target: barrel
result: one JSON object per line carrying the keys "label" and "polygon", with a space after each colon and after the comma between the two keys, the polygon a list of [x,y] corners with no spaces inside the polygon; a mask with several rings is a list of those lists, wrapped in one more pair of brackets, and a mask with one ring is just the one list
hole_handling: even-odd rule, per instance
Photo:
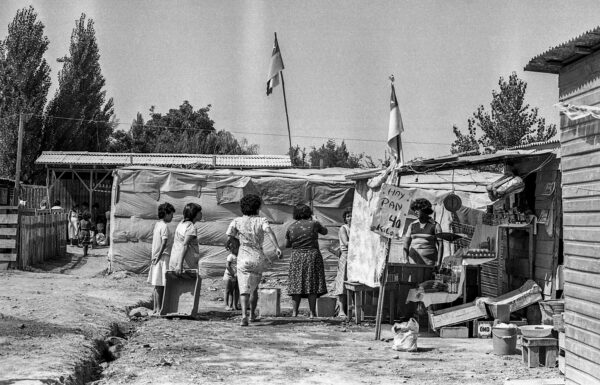
{"label": "barrel", "polygon": [[509,355],[514,354],[516,348],[517,336],[517,328],[506,328],[492,327],[492,336],[493,350],[494,354],[499,355]]}

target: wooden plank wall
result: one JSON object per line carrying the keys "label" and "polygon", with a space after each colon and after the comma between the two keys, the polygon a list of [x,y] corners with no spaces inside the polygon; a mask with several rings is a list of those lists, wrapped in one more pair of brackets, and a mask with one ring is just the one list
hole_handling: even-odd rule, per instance
{"label": "wooden plank wall", "polygon": [[[555,214],[552,228],[545,225],[538,225],[536,240],[536,251],[535,268],[534,272],[535,280],[542,289],[545,298],[548,299],[554,295],[556,290],[553,286],[558,265],[559,242],[562,235],[562,214],[562,195],[560,187],[561,180],[560,161],[556,159],[537,172],[536,181],[535,201],[536,213],[539,217],[541,210],[549,210]],[[550,196],[544,195],[545,190],[547,183],[555,182],[554,194]]]}
{"label": "wooden plank wall", "polygon": [[[589,118],[571,121],[563,115],[561,119],[562,187],[564,216],[563,221],[565,265],[564,280],[566,342],[565,340],[566,364],[565,380],[567,384],[600,384],[600,120]],[[592,76],[591,69],[599,67],[600,55],[594,54],[561,70],[559,79],[561,100],[571,104],[600,106],[600,81]]]}
{"label": "wooden plank wall", "polygon": [[17,260],[17,267],[21,269],[36,264],[41,263],[50,258],[66,255],[67,226],[68,214],[62,214],[32,215],[20,215],[20,233],[19,256]]}
{"label": "wooden plank wall", "polygon": [[17,251],[18,245],[17,239],[19,223],[18,207],[14,206],[0,206],[0,270],[6,270],[16,262],[18,253]]}
{"label": "wooden plank wall", "polygon": [[[536,171],[535,208],[536,214],[539,218],[541,210],[548,210],[552,209],[555,214],[555,222],[549,234],[546,225],[538,224],[535,242],[534,279],[541,288],[546,299],[550,299],[554,294],[555,290],[553,286],[558,262],[559,241],[562,235],[561,217],[560,213],[562,209],[560,184],[561,180],[560,160],[555,158],[540,169]],[[521,176],[535,170],[547,160],[547,156],[542,156],[534,160],[530,160],[513,165]],[[547,182],[555,182],[555,189],[554,194],[550,196],[544,195]],[[525,265],[520,267],[522,277],[524,272],[529,275],[529,267]],[[525,242],[521,247],[526,249],[527,245]]]}

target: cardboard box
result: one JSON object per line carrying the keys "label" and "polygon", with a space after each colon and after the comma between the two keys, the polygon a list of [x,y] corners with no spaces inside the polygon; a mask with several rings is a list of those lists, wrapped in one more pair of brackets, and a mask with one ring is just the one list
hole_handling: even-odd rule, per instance
{"label": "cardboard box", "polygon": [[468,332],[468,328],[465,326],[461,326],[457,327],[442,327],[440,330],[440,337],[443,338],[468,338],[469,333]]}
{"label": "cardboard box", "polygon": [[435,330],[445,326],[455,325],[461,323],[477,319],[488,318],[488,314],[484,303],[476,304],[476,302],[471,302],[465,304],[441,310],[429,312],[429,320],[431,328]]}
{"label": "cardboard box", "polygon": [[260,316],[280,316],[280,307],[281,289],[275,288],[268,289],[264,288],[259,290],[259,297],[257,306]]}
{"label": "cardboard box", "polygon": [[198,307],[202,280],[196,270],[184,270],[180,276],[173,271],[167,271],[165,275],[166,280],[161,310],[160,314],[163,316],[190,317],[195,317],[198,312]]}

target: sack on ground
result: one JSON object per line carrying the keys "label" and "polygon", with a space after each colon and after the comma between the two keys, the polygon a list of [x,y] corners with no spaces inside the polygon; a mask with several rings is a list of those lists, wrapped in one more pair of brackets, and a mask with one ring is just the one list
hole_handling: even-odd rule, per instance
{"label": "sack on ground", "polygon": [[394,343],[392,349],[399,351],[404,351],[413,352],[417,351],[417,340],[418,336],[419,326],[418,322],[412,317],[409,321],[401,323],[397,323],[392,326],[392,332],[395,334],[394,339]]}

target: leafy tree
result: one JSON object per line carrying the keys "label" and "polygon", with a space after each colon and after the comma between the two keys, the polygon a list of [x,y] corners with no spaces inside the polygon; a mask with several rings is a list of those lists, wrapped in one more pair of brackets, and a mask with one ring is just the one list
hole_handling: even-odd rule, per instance
{"label": "leafy tree", "polygon": [[310,166],[306,160],[307,155],[305,147],[301,149],[298,145],[290,148],[287,155],[290,156],[291,161],[293,167],[302,168],[306,168]]}
{"label": "leafy tree", "polygon": [[313,147],[309,154],[310,164],[313,167],[319,167],[322,159],[324,167],[335,167],[356,168],[361,167],[361,161],[364,157],[363,153],[359,155],[352,154],[348,151],[344,141],[338,146],[333,139],[330,139],[319,148]]}
{"label": "leafy tree", "polygon": [[49,42],[48,38],[44,35],[44,24],[37,19],[37,14],[33,7],[19,9],[8,27],[8,34],[5,39],[0,41],[0,118],[0,165],[0,175],[7,177],[15,176],[19,113],[27,114],[24,125],[22,167],[23,173],[31,175],[35,160],[39,154],[42,139],[40,134],[41,118],[46,101],[50,83],[50,68],[43,56],[47,49]]}
{"label": "leafy tree", "polygon": [[86,21],[86,17],[83,13],[75,23],[70,42],[69,55],[57,60],[63,64],[63,68],[59,73],[59,87],[54,97],[48,105],[45,126],[45,144],[47,149],[60,150],[105,151],[109,144],[109,140],[115,125],[113,120],[114,114],[112,97],[105,103],[106,93],[103,89],[105,85],[105,79],[102,74],[99,61],[100,57],[99,49],[96,41],[94,23],[92,19]]}
{"label": "leafy tree", "polygon": [[165,114],[155,112],[155,108],[151,107],[149,120],[144,122],[142,115],[138,113],[128,133],[121,131],[116,131],[111,138],[110,151],[121,152],[126,148],[128,152],[149,153],[185,153],[208,154],[230,154],[239,155],[256,154],[259,146],[249,145],[245,139],[238,140],[229,132],[222,130],[217,132],[214,127],[214,121],[209,117],[210,105],[196,110],[187,100],[177,109],[171,109]]}
{"label": "leafy tree", "polygon": [[[467,122],[467,133],[463,134],[458,127],[454,126],[453,129],[456,139],[451,148],[452,153],[456,153],[477,150],[481,147],[486,151],[494,152],[503,148],[547,140],[556,135],[557,130],[555,124],[547,125],[544,118],[538,116],[538,107],[530,108],[529,104],[525,104],[526,82],[518,78],[514,71],[509,77],[508,82],[501,76],[498,83],[500,91],[493,90],[490,112],[486,111],[483,105],[480,105]],[[477,135],[479,129],[482,133],[481,137]]]}

